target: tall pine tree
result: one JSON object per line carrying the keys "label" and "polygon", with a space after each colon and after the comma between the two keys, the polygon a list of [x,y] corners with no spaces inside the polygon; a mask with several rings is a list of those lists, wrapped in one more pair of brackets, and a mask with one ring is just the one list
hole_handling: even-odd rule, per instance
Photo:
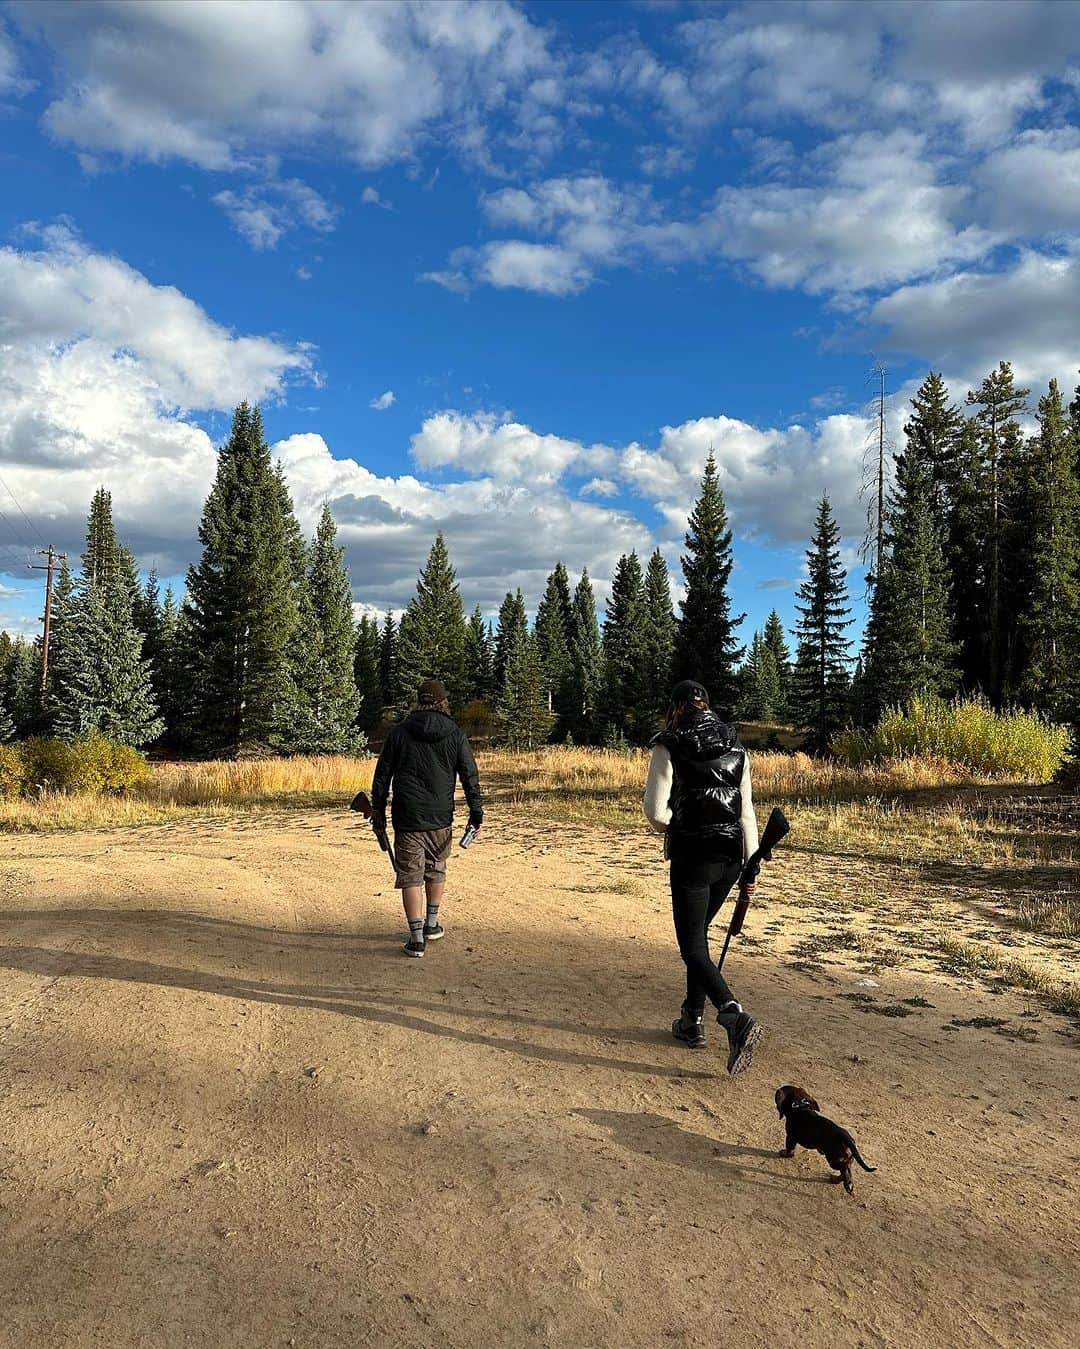
{"label": "tall pine tree", "polygon": [[554,720],[549,710],[545,677],[535,633],[528,632],[513,650],[508,661],[504,686],[499,700],[497,712],[501,743],[514,750],[534,750],[546,743]]}
{"label": "tall pine tree", "polygon": [[579,743],[587,744],[595,741],[599,733],[598,714],[602,673],[601,638],[594,593],[587,569],[583,570],[573,595],[570,630],[571,675],[569,696],[570,704],[566,721],[566,734]]}
{"label": "tall pine tree", "polygon": [[383,709],[382,691],[379,668],[380,636],[377,622],[364,614],[357,625],[353,667],[354,679],[360,701],[357,717],[357,726],[367,737],[377,728],[381,720]]}
{"label": "tall pine tree", "polygon": [[565,736],[567,717],[572,703],[570,633],[572,618],[572,604],[566,567],[560,561],[548,578],[545,592],[538,607],[534,629],[549,698],[549,707],[556,719],[556,733]]}
{"label": "tall pine tree", "polygon": [[670,695],[676,631],[668,568],[658,548],[651,556],[646,571],[644,586],[645,616],[643,707],[647,715],[644,723],[639,729],[643,739],[647,739],[663,716]]}
{"label": "tall pine tree", "polygon": [[506,683],[508,668],[515,653],[524,641],[528,631],[527,615],[523,596],[520,589],[515,593],[507,593],[500,607],[497,621],[493,662],[493,674],[496,698],[501,698]]}
{"label": "tall pine tree", "polygon": [[638,557],[632,552],[619,558],[613,578],[603,630],[604,699],[601,710],[605,739],[612,742],[639,742],[649,721],[647,674],[647,617],[644,582]]}
{"label": "tall pine tree", "polygon": [[385,616],[379,644],[379,675],[382,705],[385,709],[395,701],[397,684],[397,670],[398,630],[392,612],[388,610]]}
{"label": "tall pine tree", "polygon": [[445,684],[453,707],[460,707],[465,690],[465,619],[461,596],[441,531],[431,548],[427,561],[418,578],[416,593],[403,614],[398,633],[396,683],[398,705],[408,706],[415,700],[417,688],[425,679],[437,678]]}
{"label": "tall pine tree", "polygon": [[713,705],[722,713],[732,713],[737,695],[735,669],[745,650],[736,641],[735,631],[746,615],[732,616],[728,588],[733,565],[732,538],[714,456],[710,450],[702,480],[701,493],[690,517],[682,568],[686,589],[677,636],[674,672],[676,679],[694,678],[708,689]]}
{"label": "tall pine tree", "polygon": [[199,530],[203,551],[200,561],[188,572],[187,597],[191,628],[190,670],[193,720],[202,747],[221,753],[238,753],[250,747],[277,743],[288,729],[288,718],[296,702],[288,659],[289,645],[297,624],[296,563],[286,523],[280,480],[272,464],[259,410],[244,403],[237,407],[229,439],[219,450],[217,475],[205,504]]}
{"label": "tall pine tree", "polygon": [[827,495],[819,503],[813,539],[807,553],[808,577],[799,590],[798,650],[794,681],[795,709],[798,723],[807,729],[807,747],[818,752],[827,751],[833,734],[845,723],[849,682],[846,662],[850,642],[842,635],[850,624],[845,570],[840,563],[839,532]]}
{"label": "tall pine tree", "polygon": [[490,628],[478,605],[470,616],[466,629],[465,652],[466,691],[468,700],[478,700],[489,705],[493,702],[495,685],[494,672],[494,644]]}
{"label": "tall pine tree", "polygon": [[777,696],[774,714],[778,721],[786,721],[790,715],[792,668],[791,656],[782,621],[774,608],[770,613],[763,632],[763,638],[766,647],[772,656],[777,680]]}

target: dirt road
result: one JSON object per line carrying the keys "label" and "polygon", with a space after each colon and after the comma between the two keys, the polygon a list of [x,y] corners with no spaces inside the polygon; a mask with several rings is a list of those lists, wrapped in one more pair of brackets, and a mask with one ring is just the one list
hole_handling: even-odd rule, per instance
{"label": "dirt road", "polygon": [[[845,938],[846,894],[858,894],[860,932],[915,930],[884,903],[888,880],[857,861],[786,852],[760,889],[785,901],[756,911],[728,971],[737,991],[770,1029],[752,1073],[727,1080],[717,1027],[697,1055],[673,1045],[667,1030],[680,1000],[680,975],[655,842],[568,828],[569,859],[524,818],[502,822],[453,865],[444,940],[420,962],[402,957],[400,913],[382,856],[349,816],[314,815],[0,840],[0,1344],[18,1349],[149,1346],[643,1346],[1072,1345],[1080,1309],[1080,1051],[1074,1026],[1007,992],[995,996],[948,973],[910,942],[903,962],[877,964]],[[816,1154],[785,1161],[771,1094],[781,1081],[802,1082],[853,1131],[877,1175],[857,1174],[854,1200],[830,1184]],[[958,925],[986,922],[943,891],[936,912]]]}

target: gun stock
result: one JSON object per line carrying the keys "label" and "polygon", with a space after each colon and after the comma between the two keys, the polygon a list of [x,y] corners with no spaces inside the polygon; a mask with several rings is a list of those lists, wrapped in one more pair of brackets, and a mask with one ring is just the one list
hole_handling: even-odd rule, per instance
{"label": "gun stock", "polygon": [[731,940],[742,931],[750,902],[747,887],[755,883],[763,861],[771,860],[772,850],[790,831],[790,825],[780,808],[774,808],[759,839],[759,846],[746,861],[739,882],[739,897],[734,908],[717,968],[722,968]]}

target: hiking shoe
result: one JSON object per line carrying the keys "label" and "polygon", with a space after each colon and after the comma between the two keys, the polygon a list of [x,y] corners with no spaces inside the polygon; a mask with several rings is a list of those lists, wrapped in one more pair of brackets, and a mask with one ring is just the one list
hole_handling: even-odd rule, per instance
{"label": "hiking shoe", "polygon": [[441,924],[438,923],[433,926],[424,925],[423,932],[425,941],[436,941],[440,939],[445,935],[445,931]]}
{"label": "hiking shoe", "polygon": [[718,1012],[717,1021],[727,1031],[729,1046],[729,1055],[727,1069],[730,1076],[742,1073],[751,1066],[754,1049],[762,1037],[763,1027],[742,1009],[741,1005],[735,1004],[731,1009]]}
{"label": "hiking shoe", "polygon": [[706,1038],[703,1027],[703,1015],[690,1013],[684,1007],[681,1011],[680,1015],[672,1024],[672,1034],[675,1039],[685,1044],[690,1048],[695,1049],[703,1047],[706,1043]]}
{"label": "hiking shoe", "polygon": [[406,955],[412,957],[422,957],[425,953],[425,940],[416,941],[411,938],[404,944],[403,949]]}

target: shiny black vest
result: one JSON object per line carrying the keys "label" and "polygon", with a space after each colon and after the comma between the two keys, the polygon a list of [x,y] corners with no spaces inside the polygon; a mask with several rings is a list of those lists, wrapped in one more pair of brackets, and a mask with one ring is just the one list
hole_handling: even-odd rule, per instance
{"label": "shiny black vest", "polygon": [[686,840],[729,840],[736,854],[741,851],[741,786],[747,753],[739,742],[734,727],[722,721],[709,709],[696,714],[679,728],[668,728],[657,736],[653,743],[663,745],[670,753],[673,769],[673,784],[670,799],[671,818],[670,833]]}

